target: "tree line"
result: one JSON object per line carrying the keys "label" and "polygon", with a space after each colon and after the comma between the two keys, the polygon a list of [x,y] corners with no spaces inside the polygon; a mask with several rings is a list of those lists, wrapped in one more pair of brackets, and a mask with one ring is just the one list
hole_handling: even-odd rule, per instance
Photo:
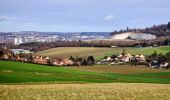
{"label": "tree line", "polygon": [[111,35],[112,35],[124,32],[137,32],[148,33],[153,34],[157,36],[165,36],[170,35],[170,22],[167,23],[169,24],[164,24],[154,25],[151,27],[141,28],[143,29],[139,28],[133,28],[131,29],[128,27],[125,29],[124,30],[122,29],[118,31],[117,30],[111,33]]}

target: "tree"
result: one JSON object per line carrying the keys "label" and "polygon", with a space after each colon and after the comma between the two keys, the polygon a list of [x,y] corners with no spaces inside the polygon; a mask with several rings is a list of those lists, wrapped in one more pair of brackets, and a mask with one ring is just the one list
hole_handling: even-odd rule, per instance
{"label": "tree", "polygon": [[170,22],[168,22],[167,26],[170,31]]}
{"label": "tree", "polygon": [[89,65],[93,65],[95,62],[95,60],[93,56],[88,56],[87,60],[88,64]]}
{"label": "tree", "polygon": [[108,57],[109,56],[104,56],[103,59],[107,59]]}
{"label": "tree", "polygon": [[157,56],[158,55],[156,49],[153,54],[153,56]]}
{"label": "tree", "polygon": [[113,59],[114,59],[118,56],[114,54],[110,57]]}
{"label": "tree", "polygon": [[87,66],[88,64],[87,60],[84,58],[82,62],[82,66],[83,65]]}
{"label": "tree", "polygon": [[4,51],[0,50],[0,57],[2,57],[4,53],[2,52]]}
{"label": "tree", "polygon": [[170,61],[170,53],[169,51],[166,55],[168,61]]}
{"label": "tree", "polygon": [[75,59],[74,60],[73,56],[70,56],[69,60],[70,60],[74,61]]}
{"label": "tree", "polygon": [[124,57],[127,53],[126,49],[123,49],[122,54]]}
{"label": "tree", "polygon": [[129,31],[129,27],[127,27],[127,33]]}
{"label": "tree", "polygon": [[167,61],[167,60],[166,56],[160,53],[158,56],[158,62],[161,63]]}

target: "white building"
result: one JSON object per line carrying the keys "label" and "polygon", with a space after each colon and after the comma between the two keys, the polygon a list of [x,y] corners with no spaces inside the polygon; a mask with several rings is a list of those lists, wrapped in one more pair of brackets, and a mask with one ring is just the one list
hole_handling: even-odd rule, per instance
{"label": "white building", "polygon": [[11,50],[14,54],[18,54],[23,53],[25,54],[34,53],[28,50],[20,49],[11,49]]}
{"label": "white building", "polygon": [[14,38],[14,45],[18,45],[22,43],[23,43],[22,40],[22,38]]}
{"label": "white building", "polygon": [[113,41],[114,40],[118,39],[116,40],[122,40],[130,38],[130,39],[139,40],[152,40],[156,39],[156,35],[154,35],[146,33],[140,33],[130,32],[126,32],[124,33],[116,34],[112,36]]}
{"label": "white building", "polygon": [[11,44],[15,45],[19,45],[19,44],[23,43],[22,40],[22,38],[8,37],[6,37],[0,36],[0,43]]}

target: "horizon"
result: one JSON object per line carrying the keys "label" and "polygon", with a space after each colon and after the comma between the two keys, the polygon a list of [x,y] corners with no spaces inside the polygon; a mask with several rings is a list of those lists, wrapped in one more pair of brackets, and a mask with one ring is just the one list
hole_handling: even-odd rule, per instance
{"label": "horizon", "polygon": [[0,32],[18,32],[25,31],[48,32],[111,32],[122,29],[126,29],[126,27],[133,28],[144,28],[149,27],[154,25],[165,24],[169,22],[169,18],[170,12],[168,12],[170,9],[170,0],[156,0],[158,1],[152,0],[148,1],[144,0],[125,0],[127,1],[121,0],[117,1],[113,0],[107,0],[104,2],[99,2],[96,0],[90,1],[92,0],[70,0],[72,1],[66,0],[52,0],[54,1],[38,0],[35,1],[31,0],[28,1],[24,0],[14,0],[16,1],[4,0],[5,1],[0,0]]}
{"label": "horizon", "polygon": [[[58,33],[83,33],[83,32],[87,32],[87,33],[96,33],[97,32],[97,33],[111,33],[111,32],[105,32],[105,31],[102,32],[102,31],[100,31],[98,32],[97,30],[96,32],[93,31],[80,31],[80,32],[74,32],[74,31],[70,32],[69,31],[68,32],[60,32],[60,31],[0,31],[0,32],[8,33],[9,32],[9,33],[12,33],[12,32],[47,32],[48,33],[48,32],[51,33],[51,32],[56,32],[57,33],[58,32]],[[112,31],[112,32],[114,32]]]}

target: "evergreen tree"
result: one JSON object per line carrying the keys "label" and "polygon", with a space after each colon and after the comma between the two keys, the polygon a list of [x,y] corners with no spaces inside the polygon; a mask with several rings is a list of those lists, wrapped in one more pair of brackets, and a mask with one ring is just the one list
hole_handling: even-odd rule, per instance
{"label": "evergreen tree", "polygon": [[75,60],[71,55],[69,59],[70,60],[74,61]]}
{"label": "evergreen tree", "polygon": [[87,59],[87,61],[89,65],[93,65],[95,62],[95,60],[93,56],[89,56]]}
{"label": "evergreen tree", "polygon": [[167,26],[170,31],[170,23],[169,21]]}
{"label": "evergreen tree", "polygon": [[4,51],[0,50],[0,57],[3,56],[3,52]]}

